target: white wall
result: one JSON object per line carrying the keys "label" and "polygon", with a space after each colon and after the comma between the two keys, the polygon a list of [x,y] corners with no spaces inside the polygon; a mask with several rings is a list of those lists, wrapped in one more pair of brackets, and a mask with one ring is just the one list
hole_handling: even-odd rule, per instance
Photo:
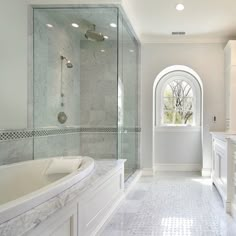
{"label": "white wall", "polygon": [[25,128],[27,125],[27,8],[24,0],[5,0],[1,1],[0,14],[0,50],[1,54],[0,59],[0,129],[17,128]]}
{"label": "white wall", "polygon": [[187,131],[183,128],[179,130],[172,127],[162,128],[156,128],[155,135],[154,151],[155,153],[155,167],[161,166],[167,164],[171,164],[186,165],[192,164],[200,166],[202,165],[201,142],[201,132],[199,127],[194,130],[190,127],[186,127]]}
{"label": "white wall", "polygon": [[[191,68],[197,72],[203,81],[204,97],[204,113],[203,124],[204,128],[203,151],[203,168],[211,168],[211,142],[210,129],[215,130],[224,130],[224,54],[223,52],[224,44],[193,44],[189,43],[185,44],[163,44],[147,43],[142,45],[141,80],[142,80],[141,91],[142,95],[141,106],[141,121],[142,125],[141,148],[141,164],[142,168],[152,168],[152,94],[153,84],[156,77],[162,70],[171,65],[185,65]],[[217,122],[215,124],[211,121],[214,114],[217,118]]]}

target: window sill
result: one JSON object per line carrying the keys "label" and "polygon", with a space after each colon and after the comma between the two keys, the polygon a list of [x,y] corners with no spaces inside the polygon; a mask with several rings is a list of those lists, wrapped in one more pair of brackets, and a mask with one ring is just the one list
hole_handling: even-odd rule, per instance
{"label": "window sill", "polygon": [[201,126],[157,126],[156,128],[155,126],[155,131],[160,132],[200,132],[201,130]]}

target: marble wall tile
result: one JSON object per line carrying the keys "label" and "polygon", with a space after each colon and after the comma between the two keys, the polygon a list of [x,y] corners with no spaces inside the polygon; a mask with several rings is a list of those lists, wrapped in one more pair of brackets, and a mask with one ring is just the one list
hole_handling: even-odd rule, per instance
{"label": "marble wall tile", "polygon": [[59,156],[67,156],[80,155],[80,150],[79,146],[80,142],[80,133],[76,133],[72,134],[64,134],[52,136],[36,137],[35,136],[34,143],[34,158],[36,159],[52,157]]}
{"label": "marble wall tile", "polygon": [[33,155],[33,139],[31,138],[28,138],[24,139],[7,141],[0,142],[0,165],[2,165],[14,163],[24,161],[31,160]]}
{"label": "marble wall tile", "polygon": [[[117,126],[117,42],[113,40],[106,41],[101,43],[95,43],[87,41],[82,40],[80,46],[81,44],[81,52],[80,57],[81,65],[80,70],[81,75],[80,92],[81,90],[80,96],[81,126],[107,127],[108,126]],[[101,49],[105,50],[105,52],[101,52]]]}
{"label": "marble wall tile", "polygon": [[[54,18],[50,14],[46,14],[43,10],[37,9],[34,12],[34,123],[35,127],[48,127],[63,126],[58,122],[57,117],[59,112],[64,111],[67,115],[68,119],[66,123],[67,126],[79,125],[80,109],[79,110],[80,100],[80,40],[76,31],[75,31],[69,27],[65,27],[61,22]],[[62,55],[66,57],[73,63],[73,68],[69,69],[66,65],[66,61],[61,61],[60,56]],[[49,29],[46,25],[49,21],[54,27]],[[61,85],[62,87],[62,93],[65,95],[61,99]],[[63,108],[61,105],[62,101],[64,104]]]}
{"label": "marble wall tile", "polygon": [[80,145],[81,151],[80,149],[80,154],[84,156],[89,156],[96,159],[116,159],[117,157],[117,134],[115,133],[81,133],[80,138]]}

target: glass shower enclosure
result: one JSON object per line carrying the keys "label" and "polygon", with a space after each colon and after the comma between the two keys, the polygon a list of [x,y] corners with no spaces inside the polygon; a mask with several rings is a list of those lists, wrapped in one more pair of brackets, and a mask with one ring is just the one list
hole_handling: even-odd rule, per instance
{"label": "glass shower enclosure", "polygon": [[127,159],[125,166],[126,179],[139,167],[139,140],[139,119],[138,112],[139,90],[139,45],[120,9],[115,7],[82,7],[78,8],[34,8],[34,37],[33,41],[34,49],[33,62],[34,72],[33,86],[34,140],[34,159],[76,155],[89,156],[95,159]]}

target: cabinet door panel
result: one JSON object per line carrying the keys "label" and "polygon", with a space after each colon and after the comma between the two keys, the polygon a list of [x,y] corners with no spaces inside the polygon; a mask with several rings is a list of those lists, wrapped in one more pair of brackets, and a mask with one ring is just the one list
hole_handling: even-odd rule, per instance
{"label": "cabinet door panel", "polygon": [[77,204],[73,204],[73,206],[67,207],[65,207],[46,220],[37,227],[31,231],[26,235],[31,236],[77,236]]}

